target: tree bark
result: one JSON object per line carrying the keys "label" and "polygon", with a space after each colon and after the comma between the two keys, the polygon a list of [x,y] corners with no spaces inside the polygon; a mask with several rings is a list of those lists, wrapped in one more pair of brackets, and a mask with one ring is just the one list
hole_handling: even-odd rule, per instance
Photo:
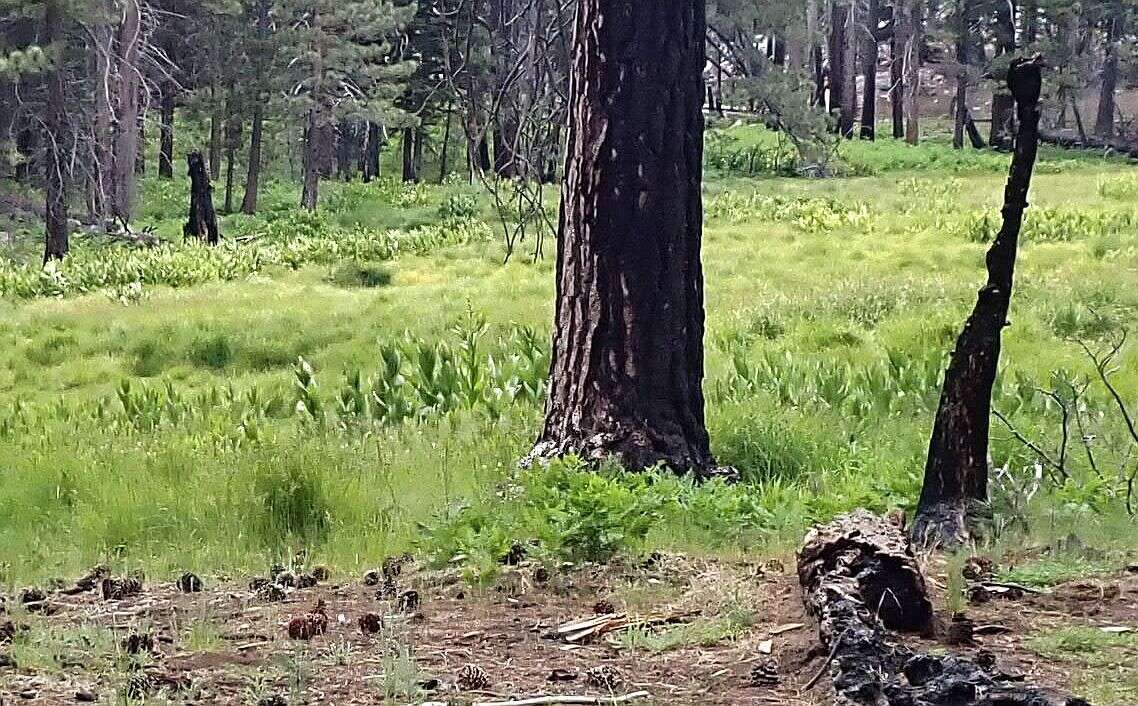
{"label": "tree bark", "polygon": [[258,103],[253,110],[247,170],[241,212],[248,215],[256,214],[259,191],[259,185],[261,166],[261,156],[263,136],[263,107]]}
{"label": "tree bark", "polygon": [[[64,145],[66,126],[64,83],[65,64],[61,51],[53,57],[52,67],[48,77],[48,97],[45,114],[46,142],[45,175],[45,240],[44,263],[63,258],[69,250],[68,199],[67,169]],[[45,6],[42,44],[54,51],[60,48],[52,47],[63,22],[58,0],[48,0]]]}
{"label": "tree bark", "polygon": [[[989,142],[994,148],[1007,149],[1011,146],[1014,116],[1014,99],[1001,87],[997,87],[993,92],[991,108],[991,120]],[[1009,55],[1016,50],[1016,16],[1017,6],[1015,0],[995,4],[995,28],[996,32],[995,53],[996,57]]]}
{"label": "tree bark", "polygon": [[160,142],[158,174],[161,179],[173,179],[174,130],[175,108],[175,87],[172,81],[165,81],[162,86],[160,101]]}
{"label": "tree bark", "polygon": [[701,199],[705,46],[705,5],[703,0],[684,2],[581,0],[577,5],[570,96],[570,127],[558,240],[556,316],[550,382],[544,426],[530,458],[546,458],[573,453],[591,461],[614,457],[631,470],[662,463],[676,471],[707,475],[715,469],[704,420],[703,376],[704,297],[701,259],[702,203]]}
{"label": "tree bark", "polygon": [[904,69],[903,76],[906,125],[905,130],[905,139],[908,144],[917,145],[920,139],[920,79],[922,32],[923,23],[920,0],[905,0],[903,4],[907,30],[906,43],[904,47]]}
{"label": "tree bark", "polygon": [[445,124],[440,156],[439,183],[443,183],[446,178],[449,166],[448,161],[449,146],[453,116],[453,103],[448,103],[445,118]]}
{"label": "tree bark", "polygon": [[838,133],[846,138],[852,136],[855,121],[856,87],[854,80],[854,44],[851,36],[851,7],[842,0],[835,0],[832,9],[832,18],[829,50],[830,66],[830,90],[829,111],[838,111]]}
{"label": "tree bark", "polygon": [[188,220],[183,230],[185,237],[203,240],[210,245],[218,245],[220,238],[212,197],[212,187],[203,156],[199,151],[192,151],[187,156],[188,173],[191,181],[190,206]]}
{"label": "tree bark", "polygon": [[231,114],[226,126],[226,179],[223,212],[228,214],[233,212],[233,198],[235,174],[235,153],[240,143],[240,139],[243,127],[240,117]]}
{"label": "tree bark", "polygon": [[112,85],[114,80],[112,27],[108,24],[100,23],[92,29],[95,73],[95,108],[93,128],[93,155],[95,162],[91,187],[91,209],[102,227],[113,210],[114,173],[113,166],[113,131],[111,123],[113,111]]}
{"label": "tree bark", "polygon": [[1018,128],[1002,213],[1003,224],[987,255],[988,282],[979,292],[977,303],[956,343],[946,374],[929,448],[924,481],[913,530],[915,540],[924,544],[959,545],[969,538],[967,519],[971,503],[987,499],[988,454],[991,395],[997,372],[1003,327],[1007,326],[1019,237],[1039,141],[1041,67],[1033,61],[1015,60],[1008,74],[1007,82],[1016,104]]}
{"label": "tree bark", "polygon": [[323,138],[326,131],[321,128],[320,109],[314,104],[310,107],[305,135],[304,172],[301,206],[310,211],[315,211],[318,203],[319,183],[322,165],[325,160],[323,145]]}
{"label": "tree bark", "polygon": [[894,35],[890,42],[890,76],[891,82],[889,91],[892,123],[892,138],[897,139],[903,139],[905,135],[904,114],[904,94],[905,90],[904,77],[904,48],[908,41],[908,31],[899,2],[895,8],[895,24]]}
{"label": "tree bark", "polygon": [[379,123],[368,121],[367,129],[366,145],[364,151],[363,181],[369,182],[379,177],[381,168],[381,149],[382,137]]}
{"label": "tree bark", "polygon": [[[213,107],[211,113],[208,152],[208,168],[211,179],[216,180],[220,177],[222,145],[222,131],[223,119],[217,107]],[[211,85],[211,99],[215,100],[213,87]]]}
{"label": "tree bark", "polygon": [[880,13],[879,0],[868,0],[865,21],[865,26],[862,30],[862,72],[864,84],[863,89],[860,134],[861,139],[874,140],[876,124],[877,78],[878,43],[876,34]]}
{"label": "tree bark", "polygon": [[861,509],[810,530],[798,555],[797,571],[807,611],[816,618],[821,645],[830,655],[822,669],[829,669],[835,697],[827,702],[839,706],[874,706],[912,704],[926,706],[1089,706],[1085,700],[1030,685],[998,670],[989,670],[962,656],[916,652],[886,631],[929,632],[933,626],[932,606],[920,566],[901,527]]}
{"label": "tree bark", "polygon": [[1119,54],[1126,16],[1126,11],[1122,0],[1114,0],[1112,4],[1112,15],[1108,32],[1103,68],[1101,74],[1102,80],[1094,132],[1097,136],[1109,139],[1113,137],[1115,129],[1114,123],[1115,113],[1115,93],[1118,81],[1119,65]]}
{"label": "tree bark", "polygon": [[418,182],[418,177],[416,167],[415,152],[416,132],[413,127],[408,126],[403,129],[402,142],[402,180],[405,182]]}
{"label": "tree bark", "polygon": [[135,166],[139,143],[139,94],[138,69],[142,29],[139,0],[126,0],[118,31],[117,54],[117,91],[113,164],[113,214],[120,219],[128,222],[133,216],[136,183]]}

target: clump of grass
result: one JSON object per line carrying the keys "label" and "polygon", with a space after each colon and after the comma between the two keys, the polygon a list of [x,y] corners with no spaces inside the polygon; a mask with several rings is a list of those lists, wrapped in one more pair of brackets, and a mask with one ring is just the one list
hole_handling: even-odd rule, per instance
{"label": "clump of grass", "polygon": [[1000,580],[1040,588],[1044,588],[1080,579],[1093,578],[1110,572],[1113,567],[1107,561],[1094,561],[1076,557],[1051,557],[1000,572]]}
{"label": "clump of grass", "polygon": [[372,261],[358,262],[352,261],[341,264],[335,268],[329,278],[331,282],[340,286],[349,287],[377,288],[389,285],[393,279],[390,271],[384,263]]}

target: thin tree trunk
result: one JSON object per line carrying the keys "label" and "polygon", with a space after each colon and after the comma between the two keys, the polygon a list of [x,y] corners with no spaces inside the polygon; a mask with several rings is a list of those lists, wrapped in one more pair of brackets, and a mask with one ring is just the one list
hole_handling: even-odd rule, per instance
{"label": "thin tree trunk", "polygon": [[415,167],[415,141],[416,133],[414,127],[406,127],[403,129],[402,142],[402,180],[405,182],[416,182],[418,178]]}
{"label": "thin tree trunk", "polygon": [[892,138],[897,139],[903,139],[905,135],[904,118],[904,48],[908,40],[908,31],[901,6],[899,1],[895,7],[895,16],[894,35],[890,41],[890,101],[892,125]]}
{"label": "thin tree trunk", "polygon": [[261,157],[263,134],[263,108],[259,101],[253,108],[251,134],[246,177],[241,212],[248,215],[256,214],[258,200],[261,165]]}
{"label": "thin tree trunk", "polygon": [[363,178],[365,182],[369,182],[379,177],[381,168],[381,147],[382,137],[379,123],[369,121],[367,125],[367,143],[364,152],[364,161]]}
{"label": "thin tree trunk", "polygon": [[879,5],[877,0],[868,0],[865,21],[865,26],[862,30],[862,72],[864,84],[863,89],[860,135],[861,139],[874,140],[876,123],[877,77],[878,42],[875,35],[880,13]]}
{"label": "thin tree trunk", "polygon": [[176,89],[172,81],[165,81],[162,85],[160,103],[160,142],[158,174],[161,179],[173,179],[173,173],[175,101],[175,93]]}
{"label": "thin tree trunk", "polygon": [[905,139],[908,144],[917,145],[920,139],[920,78],[922,34],[923,23],[920,0],[904,0],[903,4],[906,21],[907,34],[904,49],[904,68],[903,77],[906,125],[905,130]]}
{"label": "thin tree trunk", "polygon": [[439,184],[443,183],[446,178],[448,169],[448,155],[453,115],[453,102],[448,102],[446,113],[444,132],[440,157]]}
{"label": "thin tree trunk", "polygon": [[847,137],[852,135],[855,117],[856,95],[851,95],[851,86],[854,68],[854,62],[851,58],[853,43],[850,35],[851,7],[842,0],[836,0],[833,4],[829,51],[830,63],[830,84],[829,111],[838,111],[838,130],[840,135]]}
{"label": "thin tree trunk", "polygon": [[[45,115],[46,141],[45,176],[45,240],[44,263],[65,257],[69,249],[67,162],[63,144],[66,138],[66,125],[64,85],[65,64],[61,56],[56,55],[48,79],[48,97]],[[45,6],[42,42],[45,47],[52,47],[63,22],[58,0],[48,0]]]}
{"label": "thin tree trunk", "polygon": [[226,180],[223,212],[228,214],[233,212],[233,198],[235,178],[235,154],[240,142],[240,138],[244,128],[238,116],[231,115],[226,128]]}
{"label": "thin tree trunk", "polygon": [[211,245],[218,245],[220,238],[212,197],[212,187],[202,154],[195,150],[187,155],[188,172],[191,182],[190,204],[188,220],[183,229],[184,237],[200,239]]}
{"label": "thin tree trunk", "polygon": [[1101,85],[1094,132],[1097,136],[1109,139],[1114,136],[1115,128],[1114,122],[1115,114],[1115,92],[1117,87],[1119,68],[1119,53],[1125,24],[1126,12],[1122,0],[1115,0],[1112,4],[1112,15],[1108,32],[1103,67],[1101,75],[1102,81]]}
{"label": "thin tree trunk", "polygon": [[310,211],[315,211],[317,207],[320,175],[320,168],[322,160],[322,150],[320,145],[322,141],[323,131],[320,126],[319,110],[315,104],[310,107],[305,135],[304,172],[301,206]]}
{"label": "thin tree trunk", "polygon": [[987,255],[988,283],[980,290],[975,308],[959,336],[948,367],[929,448],[924,481],[913,529],[913,537],[920,543],[955,546],[969,540],[967,520],[971,504],[987,498],[989,428],[992,391],[998,369],[1002,330],[1007,324],[1019,237],[1039,141],[1041,71],[1035,61],[1014,61],[1007,82],[1016,103],[1018,126],[1012,162],[1004,199],[1003,224]]}
{"label": "thin tree trunk", "polygon": [[[1014,99],[1004,90],[997,88],[993,93],[989,142],[995,148],[1006,149],[1011,145],[1014,114]],[[996,24],[996,56],[1005,56],[1016,51],[1016,0],[1009,1],[996,3],[995,10]]]}
{"label": "thin tree trunk", "polygon": [[[222,133],[223,119],[217,107],[211,109],[208,154],[208,167],[211,180],[217,180],[221,174]],[[215,99],[215,90],[211,85],[211,100]]]}
{"label": "thin tree trunk", "polygon": [[112,208],[114,215],[124,221],[129,221],[133,215],[136,182],[135,165],[139,143],[139,99],[138,70],[142,27],[138,0],[125,0],[118,33],[117,76],[118,83],[113,164],[113,203]]}
{"label": "thin tree trunk", "polygon": [[93,127],[93,154],[95,161],[92,184],[92,208],[101,228],[113,210],[114,176],[113,164],[114,146],[114,137],[111,124],[113,109],[112,87],[114,80],[112,27],[108,24],[100,23],[93,28],[94,45],[94,63],[95,111]]}
{"label": "thin tree trunk", "polygon": [[570,99],[570,128],[558,241],[556,316],[550,383],[544,426],[531,458],[546,458],[574,452],[591,461],[614,456],[633,470],[662,463],[675,470],[705,475],[714,467],[704,421],[704,306],[701,255],[702,219],[701,197],[705,47],[705,6],[703,1],[664,3],[657,0],[632,0],[617,7],[606,0],[580,0],[577,5]]}
{"label": "thin tree trunk", "polygon": [[[135,155],[134,168],[136,176],[144,176],[146,173],[146,147],[145,124],[145,110],[143,101],[139,100],[138,123],[138,144]],[[146,95],[144,91],[141,95]]]}

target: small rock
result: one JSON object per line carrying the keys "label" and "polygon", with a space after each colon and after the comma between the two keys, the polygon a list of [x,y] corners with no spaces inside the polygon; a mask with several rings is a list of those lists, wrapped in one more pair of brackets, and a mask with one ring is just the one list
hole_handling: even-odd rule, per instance
{"label": "small rock", "polygon": [[487,689],[491,684],[489,676],[485,670],[479,666],[474,664],[466,664],[461,670],[458,676],[457,684],[461,691],[477,691]]}
{"label": "small rock", "polygon": [[186,572],[177,580],[177,586],[178,590],[184,593],[194,593],[201,592],[204,586],[202,581],[199,577],[192,573]]}

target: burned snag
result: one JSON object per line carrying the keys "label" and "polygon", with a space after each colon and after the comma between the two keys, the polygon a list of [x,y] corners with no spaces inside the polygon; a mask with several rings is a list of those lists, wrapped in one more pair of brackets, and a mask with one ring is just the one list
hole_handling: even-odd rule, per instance
{"label": "burned snag", "polygon": [[1002,212],[1003,225],[986,256],[988,279],[956,343],[945,378],[928,453],[923,487],[913,529],[913,539],[921,544],[955,546],[966,542],[969,537],[967,519],[973,503],[987,501],[989,427],[991,412],[991,397],[1001,349],[1001,333],[1007,323],[1019,237],[1039,141],[1041,62],[1036,59],[1013,61],[1006,80],[1017,107],[1018,127]]}
{"label": "burned snag", "polygon": [[191,182],[190,204],[188,220],[183,229],[184,237],[203,240],[211,245],[218,245],[220,237],[212,198],[212,187],[202,154],[198,151],[193,151],[187,154],[188,171]]}

